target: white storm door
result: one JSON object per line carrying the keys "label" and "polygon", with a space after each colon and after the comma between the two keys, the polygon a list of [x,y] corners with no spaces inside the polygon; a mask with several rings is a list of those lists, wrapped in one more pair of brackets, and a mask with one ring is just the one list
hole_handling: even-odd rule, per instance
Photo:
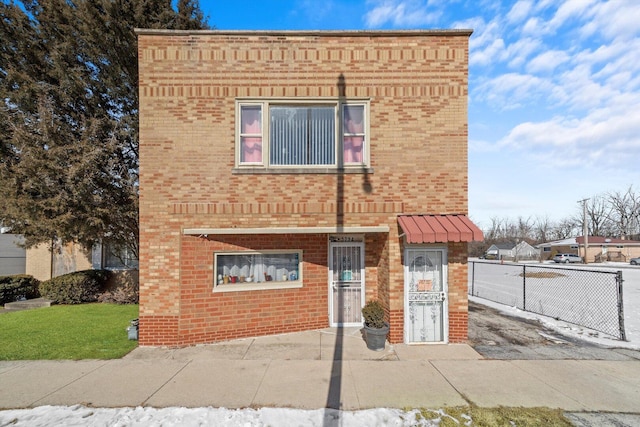
{"label": "white storm door", "polygon": [[362,312],[364,293],[364,242],[350,242],[346,243],[332,242],[329,245],[329,308],[330,326],[362,326]]}
{"label": "white storm door", "polygon": [[405,264],[404,268],[405,286],[405,343],[446,343],[448,339],[448,318],[447,289],[446,250],[442,249],[420,248],[405,250]]}

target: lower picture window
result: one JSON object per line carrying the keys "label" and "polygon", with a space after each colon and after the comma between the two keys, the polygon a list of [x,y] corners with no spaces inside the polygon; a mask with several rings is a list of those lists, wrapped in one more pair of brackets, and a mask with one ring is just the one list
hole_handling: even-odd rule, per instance
{"label": "lower picture window", "polygon": [[250,252],[216,253],[214,257],[215,287],[248,286],[252,288],[254,284],[267,285],[284,285],[290,282],[297,282],[301,280],[300,273],[301,251],[288,251],[284,252]]}

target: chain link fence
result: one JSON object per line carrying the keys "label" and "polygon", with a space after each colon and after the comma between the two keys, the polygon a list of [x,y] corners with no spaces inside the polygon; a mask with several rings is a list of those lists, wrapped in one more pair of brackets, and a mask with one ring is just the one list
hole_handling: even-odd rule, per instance
{"label": "chain link fence", "polygon": [[541,266],[528,264],[504,264],[492,262],[469,261],[469,295],[481,298],[582,326],[608,334],[620,340],[626,341],[624,327],[622,283],[622,271],[612,272],[576,268]]}

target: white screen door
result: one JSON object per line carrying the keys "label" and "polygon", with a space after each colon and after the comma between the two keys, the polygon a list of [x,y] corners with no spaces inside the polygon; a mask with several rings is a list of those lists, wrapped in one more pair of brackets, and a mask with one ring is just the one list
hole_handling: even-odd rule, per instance
{"label": "white screen door", "polygon": [[364,265],[364,242],[329,242],[329,282],[330,302],[329,313],[331,326],[362,326],[361,310],[363,305]]}
{"label": "white screen door", "polygon": [[442,249],[406,249],[405,256],[405,343],[443,343],[448,341],[447,304],[446,298],[447,292],[446,251]]}

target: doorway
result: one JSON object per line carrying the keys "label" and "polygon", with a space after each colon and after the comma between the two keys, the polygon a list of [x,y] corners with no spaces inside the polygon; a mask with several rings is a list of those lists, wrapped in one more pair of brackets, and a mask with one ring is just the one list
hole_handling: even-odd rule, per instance
{"label": "doorway", "polygon": [[438,248],[406,248],[405,253],[404,278],[405,284],[405,343],[446,343],[448,339],[448,305],[446,297],[447,293],[447,254],[446,249]]}
{"label": "doorway", "polygon": [[340,326],[349,327],[362,325],[362,317],[361,310],[363,306],[364,290],[364,243],[361,239],[350,237],[331,237],[329,244],[329,310],[330,326],[335,327]]}

